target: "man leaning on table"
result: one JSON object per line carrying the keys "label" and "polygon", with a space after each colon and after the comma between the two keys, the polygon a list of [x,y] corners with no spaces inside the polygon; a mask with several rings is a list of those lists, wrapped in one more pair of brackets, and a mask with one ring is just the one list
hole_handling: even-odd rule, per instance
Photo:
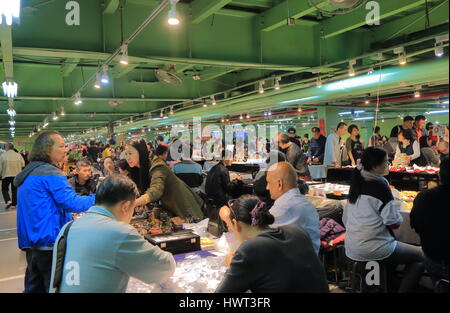
{"label": "man leaning on table", "polygon": [[[129,224],[133,215],[135,199],[138,195],[137,187],[129,178],[121,176],[112,176],[106,178],[97,190],[96,199],[96,205],[87,211],[85,215],[75,221],[68,231],[66,238],[66,249],[59,289],[57,275],[61,272],[57,270],[58,251],[56,243],[53,253],[53,260],[50,292],[73,293],[125,293],[130,276],[134,277],[146,283],[157,283],[166,281],[175,271],[175,262],[173,256],[148,242]],[[66,224],[59,234],[56,242],[60,244],[60,239],[70,224]]]}

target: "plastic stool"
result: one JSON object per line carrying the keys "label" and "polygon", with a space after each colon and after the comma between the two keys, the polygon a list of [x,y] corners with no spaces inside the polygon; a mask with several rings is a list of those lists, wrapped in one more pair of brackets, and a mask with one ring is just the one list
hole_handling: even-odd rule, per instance
{"label": "plastic stool", "polygon": [[[379,289],[367,285],[365,281],[365,278],[368,272],[366,269],[366,264],[371,261],[357,261],[349,259],[352,266],[351,274],[350,279],[350,287],[352,292],[361,293],[368,292],[372,289]],[[388,272],[389,270],[387,264],[380,261],[375,261],[379,263],[380,275],[380,284],[379,288],[384,293],[389,293],[388,286]]]}

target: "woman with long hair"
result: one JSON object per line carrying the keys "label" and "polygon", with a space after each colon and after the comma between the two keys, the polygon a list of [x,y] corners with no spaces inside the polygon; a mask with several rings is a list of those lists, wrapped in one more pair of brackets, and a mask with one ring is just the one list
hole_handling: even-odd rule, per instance
{"label": "woman with long hair", "polygon": [[274,223],[275,219],[266,204],[253,195],[244,195],[239,198],[229,202],[229,215],[228,222],[230,230],[241,243],[232,260],[224,279],[216,291],[222,293],[242,293],[249,290],[254,293],[263,292],[297,292],[324,293],[329,292],[325,272],[313,247],[309,236],[305,230],[294,225],[290,225],[272,229],[270,225]]}
{"label": "woman with long hair", "polygon": [[345,253],[351,259],[357,261],[382,261],[393,267],[400,264],[406,265],[399,292],[410,292],[416,287],[424,269],[422,248],[400,242],[396,240],[393,230],[399,227],[403,220],[400,214],[398,205],[391,192],[388,181],[383,177],[389,174],[388,156],[385,150],[375,147],[369,147],[364,152],[360,162],[354,170],[349,195],[349,202],[344,210],[343,219],[346,228]]}
{"label": "woman with long hair", "polygon": [[138,137],[128,139],[125,149],[126,159],[130,168],[129,176],[137,185],[141,195],[135,202],[135,206],[141,206],[161,200],[163,207],[171,213],[184,219],[190,217],[201,219],[204,217],[202,209],[204,204],[203,200],[188,187],[183,181],[178,178],[166,164],[165,161],[153,154],[149,153],[145,140]]}

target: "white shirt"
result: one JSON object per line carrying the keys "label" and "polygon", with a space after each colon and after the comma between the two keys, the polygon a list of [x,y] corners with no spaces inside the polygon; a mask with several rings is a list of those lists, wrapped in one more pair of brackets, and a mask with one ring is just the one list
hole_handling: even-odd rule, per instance
{"label": "white shirt", "polygon": [[276,200],[269,212],[275,217],[275,222],[273,226],[277,227],[294,224],[306,230],[310,236],[314,250],[315,250],[318,255],[320,248],[320,241],[319,218],[317,211],[310,201],[308,201],[305,196],[301,194],[298,188],[293,188]]}
{"label": "white shirt", "polygon": [[324,158],[323,165],[325,166],[329,166],[333,164],[334,163],[341,164],[340,155],[341,157],[340,144],[340,137],[334,132],[327,137],[325,148]]}

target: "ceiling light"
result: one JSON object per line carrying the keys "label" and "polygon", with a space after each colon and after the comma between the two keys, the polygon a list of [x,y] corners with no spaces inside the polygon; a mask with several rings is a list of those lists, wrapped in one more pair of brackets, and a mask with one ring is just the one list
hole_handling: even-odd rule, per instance
{"label": "ceiling light", "polygon": [[17,116],[16,115],[16,111],[12,108],[11,107],[7,109],[7,114],[11,117]]}
{"label": "ceiling light", "polygon": [[271,116],[272,114],[270,110],[268,113],[268,116]]}
{"label": "ceiling light", "polygon": [[65,116],[65,114],[64,107],[61,107],[61,110],[60,114],[61,116]]}
{"label": "ceiling light", "polygon": [[370,104],[370,100],[365,100],[365,104]]}
{"label": "ceiling light", "polygon": [[207,107],[207,103],[205,103],[207,102],[203,103],[203,107],[206,108]]}
{"label": "ceiling light", "polygon": [[421,97],[421,93],[420,92],[421,86],[417,86],[415,87],[416,89],[414,93],[414,97],[417,98]]}
{"label": "ceiling light", "polygon": [[216,105],[217,104],[215,98],[213,94],[211,97],[212,105]]}
{"label": "ceiling light", "polygon": [[260,81],[259,84],[259,93],[262,94],[264,93],[264,89],[263,84],[264,86],[264,81]]}
{"label": "ceiling light", "polygon": [[160,115],[161,118],[164,117],[164,110],[162,109],[161,108]]}
{"label": "ceiling light", "polygon": [[243,118],[242,113],[239,118],[241,121]]}
{"label": "ceiling light", "polygon": [[104,65],[103,68],[103,73],[101,79],[101,83],[106,84],[110,83],[109,82],[109,78],[108,71],[109,68],[108,65]]}
{"label": "ceiling light", "polygon": [[355,59],[350,61],[349,62],[349,66],[348,75],[352,77],[356,75],[354,74],[356,74],[353,66],[356,64],[356,60]]}
{"label": "ceiling light", "polygon": [[5,18],[6,24],[10,26],[12,25],[13,21],[14,18],[18,19],[20,16],[20,0],[4,0],[0,1],[0,24],[3,24],[3,15]]}
{"label": "ceiling light", "polygon": [[317,88],[321,88],[322,87],[322,83],[321,78],[319,75],[316,80],[316,86]]}
{"label": "ceiling light", "polygon": [[2,85],[3,86],[4,96],[8,97],[9,98],[13,98],[17,96],[18,85],[11,79],[7,79]]}
{"label": "ceiling light", "polygon": [[226,121],[222,118],[221,121],[223,123]]}
{"label": "ceiling light", "polygon": [[79,105],[83,103],[81,99],[81,95],[80,92],[78,92],[75,94],[75,98],[74,103],[75,105]]}
{"label": "ceiling light", "polygon": [[179,20],[176,8],[176,3],[177,5],[178,0],[170,0],[171,9],[169,10],[168,15],[168,24],[171,25],[178,25],[180,22],[180,20]]}
{"label": "ceiling light", "polygon": [[58,115],[57,117],[56,112],[53,112],[52,117],[52,118],[55,122],[58,118]]}
{"label": "ceiling light", "polygon": [[9,123],[10,126],[14,126],[16,122],[14,120],[10,120]]}
{"label": "ceiling light", "polygon": [[9,130],[11,131],[15,131],[15,127],[12,126],[12,128],[11,126]]}
{"label": "ceiling light", "polygon": [[121,48],[121,55],[120,64],[124,65],[128,65],[129,64],[128,51],[128,45],[124,44]]}
{"label": "ceiling light", "polygon": [[247,119],[251,117],[250,116],[248,112],[246,116]]}
{"label": "ceiling light", "polygon": [[174,114],[173,107],[172,105],[170,108],[170,110],[169,114],[172,115]]}
{"label": "ceiling light", "polygon": [[369,68],[368,71],[368,75],[369,75],[373,74],[374,70],[373,68]]}
{"label": "ceiling light", "polygon": [[397,54],[398,56],[398,61],[400,65],[405,65],[407,62],[406,53],[404,47],[400,47],[393,50],[394,54]]}
{"label": "ceiling light", "polygon": [[275,90],[280,90],[280,83],[281,77],[277,77],[275,78],[275,82],[274,86]]}
{"label": "ceiling light", "polygon": [[96,81],[94,85],[94,86],[96,89],[100,89],[101,88],[100,79],[100,74],[98,73],[96,73]]}

